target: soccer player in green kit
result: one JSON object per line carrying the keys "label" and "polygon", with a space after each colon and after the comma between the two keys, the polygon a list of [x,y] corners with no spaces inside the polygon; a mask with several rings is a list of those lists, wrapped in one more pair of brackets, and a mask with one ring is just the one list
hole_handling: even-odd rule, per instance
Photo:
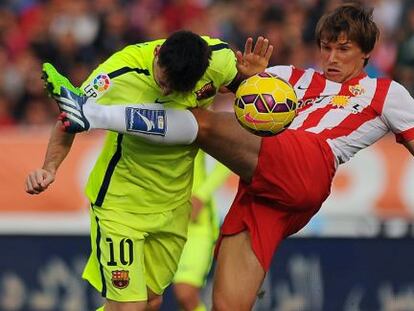
{"label": "soccer player in green kit", "polygon": [[216,189],[228,178],[230,171],[227,167],[214,159],[210,168],[207,162],[208,158],[205,152],[199,150],[195,159],[194,170],[194,178],[192,194],[192,210],[187,239],[173,282],[174,294],[182,311],[207,311],[206,307],[201,299],[200,294],[201,289],[204,285],[211,266],[214,246],[219,233],[219,219],[215,202],[213,196]]}
{"label": "soccer player in green kit", "polygon": [[[91,238],[92,250],[83,275],[106,299],[104,310],[157,310],[161,304],[163,291],[172,281],[185,243],[191,206],[190,201],[194,158],[198,149],[193,146],[164,146],[151,144],[140,138],[111,132],[107,136],[101,153],[90,175],[86,188],[86,193],[91,203]],[[257,71],[253,63],[238,62],[236,69],[236,56],[223,41],[201,36],[185,31],[180,31],[163,40],[158,40],[129,46],[113,55],[93,72],[79,90],[71,89],[79,94],[83,93],[94,98],[101,105],[112,105],[116,103],[139,102],[157,103],[168,108],[208,107],[219,89],[225,87],[232,91],[236,89],[243,75],[248,76]],[[75,136],[59,130],[62,123],[58,122],[50,138],[43,166],[29,174],[26,180],[26,191],[31,194],[38,194],[47,189],[54,180],[58,168],[69,152]],[[131,126],[131,130],[155,137],[163,137],[165,126],[162,121],[163,110],[158,111],[141,109],[130,111],[128,122]],[[265,39],[259,38],[254,49],[249,54],[254,58],[255,54],[265,55],[269,59],[272,48]],[[46,64],[43,68],[49,82],[61,78],[51,65]],[[58,95],[60,90],[52,88],[51,92]],[[145,128],[135,124],[146,124]],[[48,83],[53,87],[58,84]]]}

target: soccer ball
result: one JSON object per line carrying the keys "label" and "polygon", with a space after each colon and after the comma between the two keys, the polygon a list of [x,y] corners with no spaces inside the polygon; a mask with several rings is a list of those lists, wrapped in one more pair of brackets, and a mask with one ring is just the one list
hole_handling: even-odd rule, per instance
{"label": "soccer ball", "polygon": [[282,131],[290,125],[297,113],[297,98],[294,90],[288,82],[273,74],[264,72],[255,75],[243,81],[240,85],[236,93],[236,98],[234,104],[234,109],[238,122],[246,129],[254,134],[261,136],[272,136]]}

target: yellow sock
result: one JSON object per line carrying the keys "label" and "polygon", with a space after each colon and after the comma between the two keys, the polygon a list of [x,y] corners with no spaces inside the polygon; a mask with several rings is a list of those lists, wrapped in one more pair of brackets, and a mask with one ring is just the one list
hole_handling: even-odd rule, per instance
{"label": "yellow sock", "polygon": [[199,302],[201,303],[192,311],[207,311],[205,304],[203,302]]}
{"label": "yellow sock", "polygon": [[104,306],[101,307],[96,310],[97,311],[104,311]]}
{"label": "yellow sock", "polygon": [[[206,307],[204,303],[200,301],[199,305],[194,309],[191,311],[207,311]],[[184,310],[180,308],[180,311],[182,311]]]}

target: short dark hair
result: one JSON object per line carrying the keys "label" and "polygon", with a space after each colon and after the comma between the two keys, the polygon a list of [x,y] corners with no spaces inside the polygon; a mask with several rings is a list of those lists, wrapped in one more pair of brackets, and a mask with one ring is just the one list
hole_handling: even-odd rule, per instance
{"label": "short dark hair", "polygon": [[[333,11],[322,16],[317,24],[315,32],[316,41],[319,47],[321,46],[321,40],[326,40],[330,42],[336,41],[341,33],[345,34],[349,40],[355,41],[364,53],[370,53],[373,49],[379,37],[379,30],[376,24],[373,20],[373,9],[365,8],[360,2],[349,2],[340,6]],[[364,65],[368,62],[367,58]]]}
{"label": "short dark hair", "polygon": [[172,90],[182,92],[187,92],[192,90],[208,68],[211,55],[211,50],[205,40],[198,35],[190,31],[181,30],[174,33],[167,38],[160,48],[158,58],[158,64],[165,72],[168,83]]}

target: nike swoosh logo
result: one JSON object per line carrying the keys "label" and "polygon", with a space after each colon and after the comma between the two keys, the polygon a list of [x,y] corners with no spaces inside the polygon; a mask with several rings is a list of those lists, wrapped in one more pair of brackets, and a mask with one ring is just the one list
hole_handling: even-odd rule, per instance
{"label": "nike swoosh logo", "polygon": [[301,90],[307,90],[308,88],[309,87],[304,87],[300,85],[299,87],[298,85],[298,89]]}
{"label": "nike swoosh logo", "polygon": [[153,129],[154,127],[154,123],[150,120],[141,114],[137,111],[136,113],[139,115],[146,125],[147,127],[147,131],[149,131]]}
{"label": "nike swoosh logo", "polygon": [[260,124],[269,123],[273,121],[270,121],[258,120],[252,117],[251,117],[250,113],[247,113],[245,116],[246,121],[250,123],[256,124]]}
{"label": "nike swoosh logo", "polygon": [[155,103],[162,104],[169,102],[171,101],[169,100],[160,100],[158,97],[156,100],[155,98]]}

